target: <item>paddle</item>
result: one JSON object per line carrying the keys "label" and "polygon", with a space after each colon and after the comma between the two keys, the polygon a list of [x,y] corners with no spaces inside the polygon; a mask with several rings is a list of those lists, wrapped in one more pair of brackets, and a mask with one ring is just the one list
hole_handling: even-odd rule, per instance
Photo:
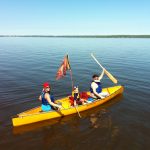
{"label": "paddle", "polygon": [[[78,109],[75,104],[74,102],[74,106],[77,112],[79,117],[81,118],[81,116]],[[59,103],[61,103],[61,105],[64,109],[68,109],[69,107],[67,105],[67,108],[64,104],[66,103],[63,102],[63,105],[60,101]]]}
{"label": "paddle", "polygon": [[81,118],[81,116],[77,107],[76,106],[75,104],[74,106],[77,112],[79,117]]}
{"label": "paddle", "polygon": [[117,84],[118,82],[116,78],[109,72],[101,65],[92,53],[91,54],[92,57],[102,69],[104,69],[105,74],[111,79],[113,83]]}

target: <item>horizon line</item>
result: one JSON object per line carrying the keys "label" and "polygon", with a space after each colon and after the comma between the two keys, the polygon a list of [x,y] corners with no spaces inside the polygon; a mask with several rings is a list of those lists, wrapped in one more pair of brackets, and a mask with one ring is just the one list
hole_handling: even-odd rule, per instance
{"label": "horizon line", "polygon": [[36,34],[30,35],[25,35],[27,34],[23,35],[19,35],[15,34],[17,35],[12,34],[14,35],[10,34],[11,35],[7,34],[8,35],[0,35],[0,37],[86,37],[84,38],[88,37],[86,38],[91,37],[99,38],[104,37],[113,37],[111,38],[116,37],[120,38],[123,37],[129,38],[127,37],[133,38],[131,37],[135,38],[133,37],[138,38],[142,38],[140,37],[146,38],[150,38],[150,34],[115,34],[101,35],[41,35],[43,34],[39,35],[41,34],[37,35]]}

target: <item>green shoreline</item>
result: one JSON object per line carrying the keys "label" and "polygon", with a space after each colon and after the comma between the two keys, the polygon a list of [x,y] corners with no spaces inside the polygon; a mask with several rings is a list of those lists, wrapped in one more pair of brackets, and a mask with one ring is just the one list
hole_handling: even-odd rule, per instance
{"label": "green shoreline", "polygon": [[59,38],[150,38],[150,35],[0,35],[0,37],[45,37],[49,38],[53,37],[56,38],[54,37]]}

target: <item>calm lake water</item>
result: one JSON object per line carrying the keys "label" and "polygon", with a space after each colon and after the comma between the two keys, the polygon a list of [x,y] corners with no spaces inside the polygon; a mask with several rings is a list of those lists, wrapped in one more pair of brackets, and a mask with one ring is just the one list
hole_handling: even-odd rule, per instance
{"label": "calm lake water", "polygon": [[[21,149],[21,150],[32,149],[73,150],[85,149],[96,150],[148,150],[150,146],[150,85],[150,39],[106,38],[22,38],[17,38],[0,38],[0,149],[4,150]],[[90,56],[90,52],[93,52],[99,61],[119,80],[119,84],[124,85],[125,89],[123,95],[116,97],[111,101],[103,105],[88,111],[81,113],[82,117],[81,120],[77,114],[60,119],[47,121],[23,128],[12,128],[11,117],[23,111],[40,105],[40,103],[37,99],[41,91],[43,82],[48,81],[51,83],[53,93],[56,99],[67,96],[71,93],[71,84],[70,77],[68,72],[65,78],[57,81],[55,79],[56,72],[65,55],[68,53],[73,73],[73,78],[75,85],[78,85],[80,91],[87,91],[89,88],[91,77],[94,73],[99,73],[102,71]],[[105,75],[102,81],[103,87],[113,86],[113,84]]]}

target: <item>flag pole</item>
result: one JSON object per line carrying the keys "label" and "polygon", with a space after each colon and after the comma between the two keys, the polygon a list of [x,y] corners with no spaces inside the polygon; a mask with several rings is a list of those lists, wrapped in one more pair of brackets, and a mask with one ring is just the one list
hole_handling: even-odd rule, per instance
{"label": "flag pole", "polygon": [[74,86],[73,80],[71,67],[69,60],[69,57],[67,53],[67,59],[70,67],[69,72],[70,70],[70,75],[72,87],[72,91]]}
{"label": "flag pole", "polygon": [[[72,89],[71,94],[74,89],[73,79],[72,74],[71,66],[70,66],[68,54],[67,54],[64,59],[57,72],[56,76],[56,80],[60,79],[60,78],[64,77],[65,74],[66,76],[66,71],[69,70],[70,70],[70,75],[71,79]],[[80,118],[81,118],[81,116],[79,112],[77,107],[75,106],[77,105],[74,106]]]}
{"label": "flag pole", "polygon": [[[72,86],[72,92],[74,88],[72,73],[71,66],[69,61],[69,57],[67,53],[67,57],[70,68],[70,74]],[[78,109],[76,105],[74,105],[75,108],[77,112],[79,117],[81,118],[81,116]]]}
{"label": "flag pole", "polygon": [[72,86],[72,91],[74,86],[72,75],[72,71],[70,69],[70,74]]}

